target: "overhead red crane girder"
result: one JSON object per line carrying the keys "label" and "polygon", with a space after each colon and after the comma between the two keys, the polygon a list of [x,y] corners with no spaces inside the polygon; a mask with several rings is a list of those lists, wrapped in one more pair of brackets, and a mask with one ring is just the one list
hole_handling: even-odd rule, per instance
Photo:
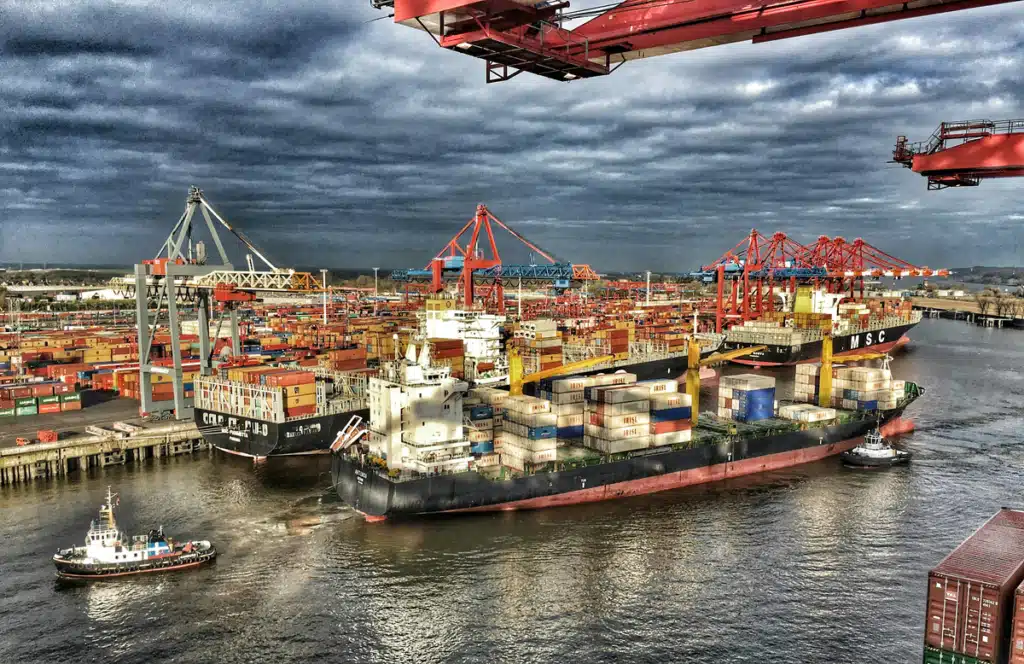
{"label": "overhead red crane girder", "polygon": [[942,123],[927,142],[911,144],[903,136],[899,137],[893,155],[893,160],[928,178],[928,189],[940,189],[955,186],[977,186],[982,179],[1024,176],[1024,120],[995,121],[981,120]]}
{"label": "overhead red crane girder", "polygon": [[917,0],[911,3],[892,0],[794,0],[751,4],[748,0],[627,0],[570,30],[559,24],[562,15],[555,12],[569,3],[532,0],[393,0],[395,21],[429,31],[440,46],[487,60],[488,82],[507,80],[524,70],[561,81],[609,74],[618,64],[627,60],[742,41],[761,42],[913,17],[1006,3],[1019,0]]}

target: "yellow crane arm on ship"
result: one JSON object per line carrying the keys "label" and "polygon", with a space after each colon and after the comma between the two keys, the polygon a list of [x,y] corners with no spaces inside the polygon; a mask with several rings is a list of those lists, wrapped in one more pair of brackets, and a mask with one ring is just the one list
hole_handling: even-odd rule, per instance
{"label": "yellow crane arm on ship", "polygon": [[529,374],[523,376],[523,361],[517,348],[511,348],[508,353],[509,365],[509,377],[510,395],[517,396],[522,394],[523,385],[556,376],[568,374],[587,369],[603,363],[611,363],[615,358],[610,355],[596,357]]}
{"label": "yellow crane arm on ship", "polygon": [[[830,407],[832,395],[833,340],[831,334],[827,333],[822,338],[821,365],[819,379],[819,407]],[[869,352],[838,358],[842,362],[852,362],[887,358],[887,353]]]}
{"label": "yellow crane arm on ship", "polygon": [[699,405],[700,381],[699,372],[700,368],[721,363],[764,350],[766,346],[762,345],[737,349],[713,354],[701,361],[700,356],[700,343],[692,336],[688,345],[688,367],[685,375],[686,393],[691,397],[691,423],[696,426],[699,416]]}

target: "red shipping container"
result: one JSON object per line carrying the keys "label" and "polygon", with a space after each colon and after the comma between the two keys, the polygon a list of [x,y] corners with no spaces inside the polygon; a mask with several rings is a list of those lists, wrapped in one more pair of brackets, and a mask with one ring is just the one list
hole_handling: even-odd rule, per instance
{"label": "red shipping container", "polygon": [[294,417],[311,415],[315,413],[316,409],[316,405],[311,405],[309,406],[304,406],[288,408],[285,409],[285,413],[286,417]]}
{"label": "red shipping container", "polygon": [[315,382],[315,376],[312,372],[304,371],[291,371],[266,377],[266,385],[270,387],[284,387],[311,383]]}
{"label": "red shipping container", "polygon": [[929,573],[926,612],[925,642],[927,646],[973,657],[985,663],[1005,662],[1008,647],[1015,590],[1024,578],[1024,512],[1004,508],[991,518],[953,551]]}
{"label": "red shipping container", "polygon": [[1010,639],[1010,643],[1009,664],[1024,664],[1024,583],[1017,587],[1014,597],[1014,606]]}
{"label": "red shipping container", "polygon": [[81,401],[69,401],[67,402],[62,402],[60,405],[59,403],[61,411],[80,410],[82,409]]}
{"label": "red shipping container", "polygon": [[687,430],[691,428],[691,420],[684,419],[680,420],[652,423],[651,424],[651,434],[657,434],[668,433]]}
{"label": "red shipping container", "polygon": [[38,404],[38,414],[53,414],[61,412],[61,403],[48,403],[46,404]]}
{"label": "red shipping container", "polygon": [[15,407],[15,403],[13,400],[4,398],[5,399],[0,399],[0,409],[7,409]]}
{"label": "red shipping container", "polygon": [[36,385],[32,387],[32,396],[38,397],[43,396],[53,396],[53,385],[46,384],[44,385]]}

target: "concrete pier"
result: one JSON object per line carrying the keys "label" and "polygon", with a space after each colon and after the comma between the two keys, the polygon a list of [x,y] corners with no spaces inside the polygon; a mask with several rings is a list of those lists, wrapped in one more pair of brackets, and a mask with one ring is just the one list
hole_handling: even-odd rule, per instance
{"label": "concrete pier", "polygon": [[142,461],[147,459],[188,454],[209,448],[193,422],[183,423],[171,423],[153,426],[133,435],[118,435],[116,431],[104,436],[96,435],[83,436],[48,444],[34,444],[0,449],[0,485],[27,483],[35,480],[63,477],[72,472]]}

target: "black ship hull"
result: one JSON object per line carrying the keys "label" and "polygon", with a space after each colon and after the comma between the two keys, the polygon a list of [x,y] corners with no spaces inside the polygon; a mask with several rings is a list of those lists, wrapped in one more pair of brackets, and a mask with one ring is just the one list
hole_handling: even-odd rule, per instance
{"label": "black ship hull", "polygon": [[[888,328],[833,337],[833,356],[840,356],[844,353],[879,352],[886,352],[906,342],[904,337],[917,323],[909,323]],[[733,360],[736,363],[755,366],[768,366],[791,365],[806,362],[814,362],[820,360],[822,343],[821,340],[798,345],[767,345],[766,349],[752,353],[747,356]],[[726,340],[722,350],[733,350],[762,344],[742,342],[731,342]]]}
{"label": "black ship hull", "polygon": [[[335,454],[332,460],[332,478],[340,498],[372,521],[395,517],[408,517],[441,513],[533,509],[598,501],[645,494],[795,466],[842,454],[860,443],[862,436],[880,424],[873,416],[823,427],[786,431],[759,437],[732,437],[726,441],[684,449],[649,450],[645,454],[599,464],[551,472],[543,472],[507,480],[492,480],[474,471],[449,475],[440,475],[404,481],[393,481],[380,470],[353,455]],[[900,416],[909,401],[895,409],[880,413],[880,423],[884,424]]]}
{"label": "black ship hull", "polygon": [[368,408],[349,412],[316,416],[279,423],[264,421],[194,408],[194,420],[205,440],[215,447],[225,452],[248,457],[258,458],[326,453],[337,434],[349,421],[354,414],[367,419],[369,413]]}

